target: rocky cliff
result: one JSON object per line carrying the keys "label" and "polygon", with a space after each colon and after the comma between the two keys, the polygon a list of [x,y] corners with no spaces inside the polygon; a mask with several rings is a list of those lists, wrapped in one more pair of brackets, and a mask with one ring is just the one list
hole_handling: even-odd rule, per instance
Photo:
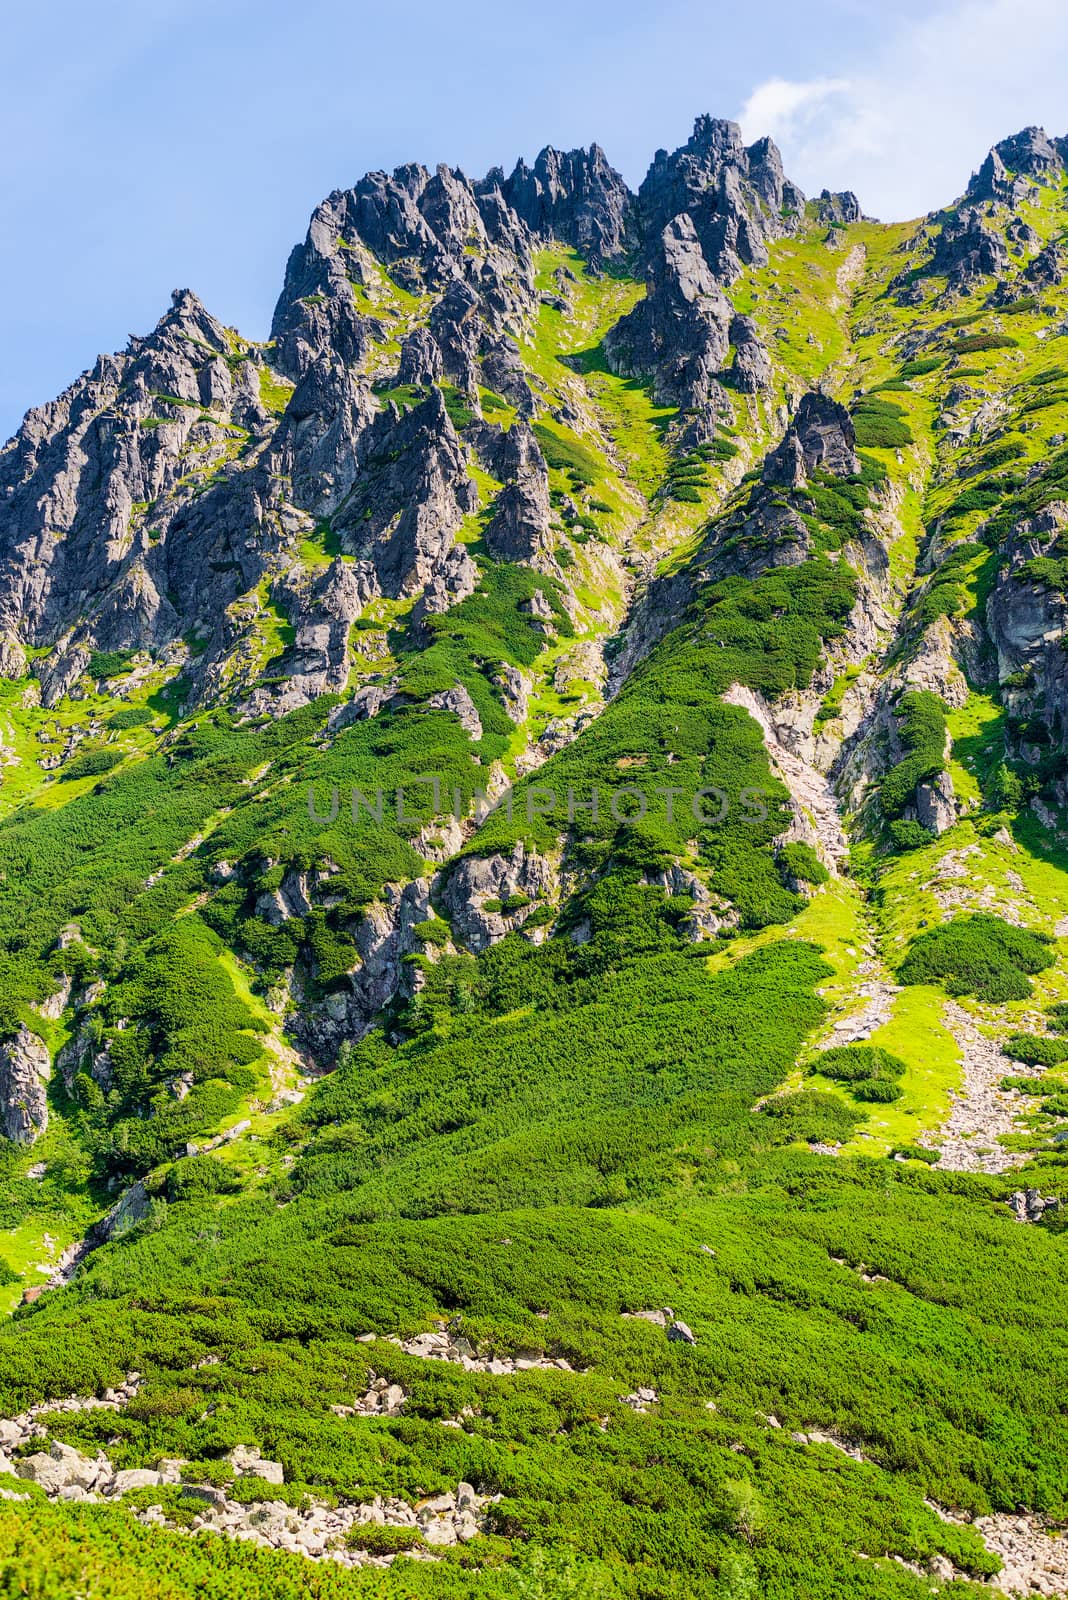
{"label": "rocky cliff", "polygon": [[[793,820],[773,851],[802,838],[838,873],[850,831],[883,847],[944,834],[965,810],[944,716],[998,690],[1006,714],[1000,781],[1051,822],[1065,798],[1064,552],[1060,367],[1031,368],[1064,334],[1058,228],[1065,177],[1065,144],[1031,128],[992,150],[959,202],[914,228],[880,229],[848,192],[806,202],[768,139],[745,146],[736,125],[702,116],[682,149],[658,153],[633,194],[597,145],[472,178],[446,167],[375,172],[325,199],[290,258],[266,343],[222,326],[185,290],[153,331],[81,377],[56,403],[33,410],[0,455],[0,628],[16,723],[4,760],[11,805],[38,788],[122,774],[153,752],[174,772],[214,726],[248,739],[312,713],[289,756],[233,764],[198,832],[137,881],[148,891],[188,860],[206,920],[248,965],[260,990],[287,994],[293,1037],[325,1064],[390,1006],[411,1005],[440,949],[478,951],[520,930],[541,941],[587,878],[576,818],[500,828],[508,787],[583,740],[596,751],[603,711],[713,595],[730,652],[767,616],[783,616],[783,650],[809,625],[771,576],[789,574],[811,594],[841,590],[796,669],[773,666],[721,687],[759,725],[772,770],[790,791]],[[44,1129],[44,1075],[25,1065],[26,1022],[8,1045],[12,1138]],[[726,878],[675,863],[726,930],[738,922]],[[326,834],[296,820],[304,777],[332,797]],[[12,1030],[49,979],[14,985]],[[431,785],[411,819],[395,801],[403,785]],[[34,959],[55,964],[58,944],[45,939]],[[388,842],[363,830],[388,816]]]}

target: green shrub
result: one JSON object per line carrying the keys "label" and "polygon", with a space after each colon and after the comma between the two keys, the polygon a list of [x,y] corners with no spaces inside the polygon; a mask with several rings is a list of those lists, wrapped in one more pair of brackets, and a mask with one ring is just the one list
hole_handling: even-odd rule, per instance
{"label": "green shrub", "polygon": [[1034,558],[1022,564],[1014,575],[1016,581],[1031,581],[1051,590],[1064,593],[1068,588],[1068,557],[1059,559],[1047,556]]}
{"label": "green shrub", "polygon": [[422,1538],[418,1528],[400,1527],[367,1523],[351,1527],[345,1537],[348,1548],[362,1551],[375,1556],[393,1555],[408,1551],[422,1544]]}
{"label": "green shrub", "polygon": [[997,505],[1002,497],[998,489],[991,486],[974,485],[957,497],[945,511],[944,516],[949,520],[958,518],[972,512],[988,510]]}
{"label": "green shrub", "polygon": [[443,382],[440,385],[446,410],[454,427],[459,431],[469,426],[475,419],[475,414],[466,397],[451,383]]}
{"label": "green shrub", "polygon": [[905,1062],[881,1047],[862,1044],[852,1044],[843,1046],[835,1046],[821,1052],[809,1069],[810,1073],[816,1073],[843,1082],[854,1083],[864,1080],[894,1080],[907,1070]]}
{"label": "green shrub", "polygon": [[858,448],[902,448],[914,443],[914,437],[907,423],[905,410],[894,402],[880,399],[872,395],[865,395],[853,406],[852,413]]}
{"label": "green shrub", "polygon": [[1001,1046],[1003,1054],[1026,1064],[1054,1067],[1068,1060],[1068,1041],[1026,1034],[1018,1033],[1010,1036],[1003,1041]]}
{"label": "green shrub", "polygon": [[957,918],[939,927],[923,931],[915,937],[898,972],[902,984],[941,983],[952,996],[968,994],[995,1003],[1025,999],[1033,992],[1028,977],[1053,965],[1052,940],[1048,935],[1018,928],[993,915],[982,913]]}
{"label": "green shrub", "polygon": [[851,1091],[856,1099],[863,1102],[883,1104],[891,1103],[901,1098],[903,1092],[898,1085],[890,1081],[869,1079],[855,1083]]}
{"label": "green shrub", "polygon": [[791,841],[779,850],[779,863],[786,876],[813,885],[821,885],[829,880],[830,874],[812,847],[802,841]]}
{"label": "green shrub", "polygon": [[64,767],[59,775],[61,782],[92,776],[100,776],[112,770],[123,761],[123,752],[115,749],[100,749],[85,751],[74,756]]}
{"label": "green shrub", "polygon": [[907,691],[901,698],[896,709],[899,739],[907,754],[883,778],[879,787],[879,797],[882,813],[888,820],[897,817],[913,799],[917,785],[940,773],[944,763],[947,726],[945,707],[939,696],[928,690]]}
{"label": "green shrub", "polygon": [[931,1150],[919,1145],[909,1144],[893,1146],[887,1155],[892,1158],[898,1157],[908,1160],[917,1160],[929,1166],[936,1165],[940,1158],[940,1152],[936,1150]]}
{"label": "green shrub", "polygon": [[1024,381],[1030,385],[1039,387],[1068,379],[1068,367],[1061,365],[1045,369],[1039,373],[1028,378]]}
{"label": "green shrub", "polygon": [[811,1089],[777,1094],[763,1104],[762,1113],[776,1122],[780,1128],[783,1140],[800,1140],[811,1143],[838,1143],[850,1139],[860,1114],[848,1106],[838,1095]]}
{"label": "green shrub", "polygon": [[903,378],[919,377],[924,376],[940,368],[944,363],[944,357],[937,356],[915,358],[903,364],[899,370]]}
{"label": "green shrub", "polygon": [[211,1155],[199,1155],[178,1160],[168,1171],[166,1181],[166,1197],[173,1202],[197,1200],[220,1193],[235,1193],[241,1189],[241,1175]]}
{"label": "green shrub", "polygon": [[951,341],[949,348],[952,353],[959,355],[1013,348],[1018,348],[1018,340],[1008,335],[989,333],[986,334],[964,335]]}
{"label": "green shrub", "polygon": [[147,706],[123,708],[111,714],[107,719],[108,725],[119,732],[139,727],[152,725],[155,719],[154,714]]}
{"label": "green shrub", "polygon": [[122,675],[129,671],[136,653],[132,650],[114,650],[105,652],[93,651],[90,655],[87,671],[90,677],[97,679],[111,678]]}
{"label": "green shrub", "polygon": [[934,836],[931,831],[915,820],[895,819],[890,822],[887,829],[891,845],[894,850],[903,852],[923,847],[931,843]]}

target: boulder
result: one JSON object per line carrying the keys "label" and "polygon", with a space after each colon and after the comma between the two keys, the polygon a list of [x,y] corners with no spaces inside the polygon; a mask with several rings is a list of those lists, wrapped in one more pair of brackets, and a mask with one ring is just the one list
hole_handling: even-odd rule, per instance
{"label": "boulder", "polygon": [[117,1496],[140,1489],[157,1487],[165,1481],[158,1470],[136,1469],[126,1469],[116,1472],[108,1488],[108,1493]]}
{"label": "boulder", "polygon": [[59,1441],[53,1441],[47,1451],[36,1452],[19,1460],[15,1467],[16,1475],[36,1483],[49,1494],[56,1494],[63,1488],[76,1486],[85,1490],[93,1488],[98,1480],[100,1469],[98,1464],[71,1447]]}
{"label": "boulder", "polygon": [[937,835],[954,825],[957,819],[954,787],[951,773],[947,769],[934,778],[918,784],[915,792],[917,821]]}

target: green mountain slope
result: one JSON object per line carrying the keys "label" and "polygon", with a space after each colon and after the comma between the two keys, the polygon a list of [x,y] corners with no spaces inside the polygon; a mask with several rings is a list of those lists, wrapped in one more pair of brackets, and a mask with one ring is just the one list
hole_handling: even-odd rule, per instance
{"label": "green mountain slope", "polygon": [[1055,1386],[1067,1328],[1064,1119],[1067,1112],[1068,179],[1063,144],[1031,129],[993,151],[958,204],[915,225],[871,222],[849,194],[804,201],[766,140],[745,150],[733,125],[704,120],[632,196],[595,146],[480,181],[408,167],[330,197],[291,258],[270,344],[253,346],[182,295],[156,330],[34,414],[0,455],[0,1116],[0,1295],[0,1593],[43,1595],[822,1597],[1064,1591],[1068,1438]]}

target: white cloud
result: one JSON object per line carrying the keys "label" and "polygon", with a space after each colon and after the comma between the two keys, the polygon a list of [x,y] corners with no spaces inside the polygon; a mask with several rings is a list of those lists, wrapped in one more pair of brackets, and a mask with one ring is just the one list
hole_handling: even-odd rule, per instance
{"label": "white cloud", "polygon": [[824,78],[795,83],[781,78],[772,78],[757,86],[747,99],[740,115],[740,120],[745,137],[750,140],[769,135],[778,141],[797,137],[852,92],[853,84],[849,78]]}
{"label": "white cloud", "polygon": [[1063,84],[1068,66],[1068,9],[1063,0],[952,0],[919,21],[903,25],[877,55],[852,76],[792,82],[778,77],[756,85],[739,116],[748,140],[769,132],[781,146],[787,171],[809,193],[826,187],[855,189],[865,210],[889,220],[919,215],[957,197],[992,143],[1031,123],[1045,124],[1052,134],[1068,132]]}

